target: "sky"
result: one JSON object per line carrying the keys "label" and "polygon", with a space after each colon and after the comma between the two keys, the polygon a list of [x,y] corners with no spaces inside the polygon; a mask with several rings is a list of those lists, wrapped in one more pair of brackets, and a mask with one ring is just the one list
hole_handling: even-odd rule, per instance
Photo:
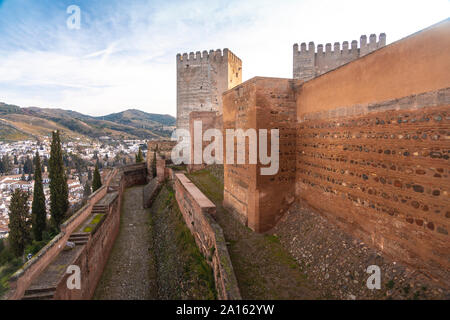
{"label": "sky", "polygon": [[[152,113],[176,115],[176,53],[228,48],[243,61],[243,81],[255,76],[292,77],[292,45],[297,43],[313,41],[317,44],[359,40],[361,35],[386,33],[388,44],[400,39],[447,18],[450,11],[450,0],[365,1],[361,0],[230,0],[226,1],[206,0],[161,1],[127,0],[0,0],[0,101],[25,107],[32,106],[67,109],[98,116],[133,108]],[[66,11],[71,4],[80,7],[80,29],[67,27],[67,21],[71,14]]]}

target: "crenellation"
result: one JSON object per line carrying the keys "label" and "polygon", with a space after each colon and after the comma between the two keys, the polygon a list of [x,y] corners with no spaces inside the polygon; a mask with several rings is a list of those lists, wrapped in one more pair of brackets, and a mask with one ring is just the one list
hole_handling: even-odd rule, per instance
{"label": "crenellation", "polygon": [[177,128],[189,130],[189,114],[193,111],[215,111],[221,114],[222,110],[222,92],[231,88],[242,81],[242,61],[227,48],[201,52],[199,51],[189,53],[177,54]]}
{"label": "crenellation", "polygon": [[354,39],[349,47],[349,42],[345,40],[342,44],[339,42],[334,42],[333,47],[331,43],[325,43],[325,51],[323,44],[318,44],[316,52],[314,42],[310,42],[307,50],[305,42],[299,44],[294,44],[293,49],[293,58],[294,62],[293,71],[293,78],[306,81],[311,79],[367,54],[386,45],[386,33],[380,34],[378,43],[375,34],[371,34],[369,38],[369,42],[367,42],[367,36],[363,34],[360,38],[360,46],[358,49],[358,42]]}

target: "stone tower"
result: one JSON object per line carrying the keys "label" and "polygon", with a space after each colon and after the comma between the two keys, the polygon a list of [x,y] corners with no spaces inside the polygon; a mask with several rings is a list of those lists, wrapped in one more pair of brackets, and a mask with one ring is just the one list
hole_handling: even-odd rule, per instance
{"label": "stone tower", "polygon": [[189,114],[193,111],[212,111],[222,115],[222,93],[227,90],[232,88],[242,82],[242,61],[228,49],[221,50],[217,50],[206,51],[187,54],[177,54],[177,129],[184,129],[189,130]]}
{"label": "stone tower", "polygon": [[293,78],[306,81],[318,76],[356,59],[366,55],[386,45],[386,35],[383,33],[379,35],[379,39],[378,43],[375,34],[370,35],[369,39],[369,43],[367,43],[367,37],[363,34],[360,39],[360,48],[358,48],[357,40],[353,40],[349,49],[349,44],[346,40],[342,44],[342,51],[340,42],[335,42],[333,50],[330,42],[325,45],[325,52],[322,44],[317,45],[317,53],[313,42],[309,43],[308,50],[305,43],[300,44],[300,51],[298,44],[294,44],[293,49]]}

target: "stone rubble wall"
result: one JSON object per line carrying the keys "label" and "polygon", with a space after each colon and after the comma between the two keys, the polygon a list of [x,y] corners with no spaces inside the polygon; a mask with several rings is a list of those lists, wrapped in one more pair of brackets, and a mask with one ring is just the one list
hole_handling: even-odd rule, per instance
{"label": "stone rubble wall", "polygon": [[218,298],[222,300],[234,300],[241,299],[240,293],[229,255],[222,229],[214,220],[214,216],[216,209],[215,205],[182,173],[175,173],[175,187],[176,199],[185,221],[188,227],[193,235],[200,250],[205,256],[209,264],[213,267],[216,289],[218,294]]}

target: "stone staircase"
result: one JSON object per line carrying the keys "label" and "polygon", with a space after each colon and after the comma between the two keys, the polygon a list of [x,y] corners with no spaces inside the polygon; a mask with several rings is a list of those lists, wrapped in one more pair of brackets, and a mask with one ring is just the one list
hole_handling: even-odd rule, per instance
{"label": "stone staircase", "polygon": [[22,300],[52,300],[54,296],[56,289],[55,287],[51,287],[47,288],[30,288],[26,290],[23,297],[22,296]]}
{"label": "stone staircase", "polygon": [[95,214],[100,214],[98,213],[106,214],[108,209],[108,207],[104,205],[101,205],[97,204],[95,205],[94,205],[91,212]]}
{"label": "stone staircase", "polygon": [[69,238],[69,241],[75,243],[75,245],[83,245],[87,243],[90,235],[85,233],[72,233]]}

